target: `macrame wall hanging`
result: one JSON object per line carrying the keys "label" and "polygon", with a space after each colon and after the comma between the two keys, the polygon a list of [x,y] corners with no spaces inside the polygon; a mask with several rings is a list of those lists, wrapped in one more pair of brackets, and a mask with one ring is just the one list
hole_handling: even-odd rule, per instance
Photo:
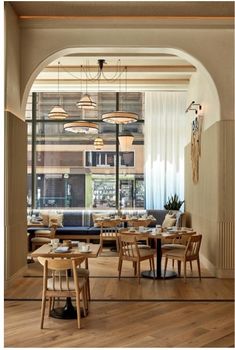
{"label": "macrame wall hanging", "polygon": [[200,118],[200,116],[195,117],[195,118],[192,123],[191,138],[191,152],[192,172],[192,176],[193,182],[194,184],[198,183],[199,179],[199,159],[201,155],[201,138],[202,122],[202,118]]}

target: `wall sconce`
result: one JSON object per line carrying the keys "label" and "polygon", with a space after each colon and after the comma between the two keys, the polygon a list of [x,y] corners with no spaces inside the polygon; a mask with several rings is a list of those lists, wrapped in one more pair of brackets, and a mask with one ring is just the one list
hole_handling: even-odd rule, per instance
{"label": "wall sconce", "polygon": [[196,115],[197,113],[198,115],[198,111],[202,109],[202,106],[194,101],[192,101],[190,105],[188,107],[185,112],[186,113],[191,110],[194,110]]}

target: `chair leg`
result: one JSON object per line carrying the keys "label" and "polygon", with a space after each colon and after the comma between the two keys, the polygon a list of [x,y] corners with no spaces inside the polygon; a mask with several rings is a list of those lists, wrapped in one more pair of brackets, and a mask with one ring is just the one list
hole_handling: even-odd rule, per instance
{"label": "chair leg", "polygon": [[83,303],[84,316],[88,315],[87,314],[88,307],[87,294],[86,286],[84,284],[84,287],[82,289],[82,305]]}
{"label": "chair leg", "polygon": [[135,262],[137,261],[133,262],[134,272],[135,277],[137,274],[137,262]]}
{"label": "chair leg", "polygon": [[167,267],[168,259],[169,258],[165,257],[165,261],[164,272],[164,276],[163,276],[165,279],[166,271]]}
{"label": "chair leg", "polygon": [[152,272],[152,260],[153,259],[149,258],[150,269]]}
{"label": "chair leg", "polygon": [[190,259],[190,266],[192,272],[192,261]]}
{"label": "chair leg", "polygon": [[201,279],[201,275],[200,262],[199,258],[198,256],[197,261],[198,270],[200,281]]}
{"label": "chair leg", "polygon": [[184,282],[186,282],[186,260],[184,260]]}
{"label": "chair leg", "polygon": [[138,284],[140,284],[140,261],[138,261],[137,264],[137,268],[138,280]]}
{"label": "chair leg", "polygon": [[40,328],[43,329],[44,317],[45,313],[46,299],[45,293],[44,291],[42,298],[41,313],[41,317]]}
{"label": "chair leg", "polygon": [[102,253],[103,247],[103,240],[101,236],[100,238],[100,253]]}
{"label": "chair leg", "polygon": [[152,262],[152,267],[154,278],[155,279],[156,278],[155,271],[155,267],[154,258],[151,258]]}
{"label": "chair leg", "polygon": [[80,297],[79,293],[76,293],[76,300],[77,316],[77,321],[78,329],[82,328],[81,327],[81,323],[80,310]]}
{"label": "chair leg", "polygon": [[178,269],[178,275],[180,278],[181,274],[181,261],[177,261]]}
{"label": "chair leg", "polygon": [[120,281],[122,267],[122,260],[123,259],[119,258],[118,271],[119,269],[119,279]]}
{"label": "chair leg", "polygon": [[87,281],[87,298],[90,302],[91,299],[90,288],[90,280],[88,276]]}
{"label": "chair leg", "polygon": [[119,248],[119,241],[117,237],[116,240],[116,248],[118,253],[120,249]]}
{"label": "chair leg", "polygon": [[49,297],[49,301],[48,314],[49,318],[50,317],[50,313],[52,304],[52,297]]}

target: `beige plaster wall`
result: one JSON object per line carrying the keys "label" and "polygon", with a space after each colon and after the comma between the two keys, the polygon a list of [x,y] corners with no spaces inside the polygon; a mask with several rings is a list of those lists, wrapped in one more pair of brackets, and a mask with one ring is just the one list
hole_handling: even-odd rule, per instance
{"label": "beige plaster wall", "polygon": [[5,237],[4,241],[5,245],[5,278],[6,280],[15,274],[18,270],[26,265],[27,257],[27,237],[26,214],[26,185],[27,179],[26,168],[27,132],[26,123],[18,118],[13,114],[9,112],[5,112],[5,169],[4,173],[5,181],[5,208],[4,227]]}
{"label": "beige plaster wall", "polygon": [[[192,101],[201,104],[202,108],[199,112],[199,114],[203,119],[202,126],[202,130],[205,130],[214,124],[215,122],[220,120],[220,102],[214,89],[212,89],[210,83],[205,75],[198,68],[198,71],[192,74],[192,75],[187,93],[187,106],[189,106]],[[187,143],[189,143],[191,138],[191,125],[193,120],[196,116],[195,111],[189,111],[185,115],[186,127]]]}
{"label": "beige plaster wall", "polygon": [[201,252],[215,268],[217,264],[216,257],[217,252],[216,248],[217,244],[217,232],[218,210],[218,170],[218,122],[204,132],[201,139],[201,155],[199,169],[199,182],[195,185],[192,180],[191,153],[191,143],[185,149],[185,210],[187,214],[189,222],[196,231],[203,234],[203,238]]}
{"label": "beige plaster wall", "polygon": [[[63,22],[59,28],[53,23],[56,28],[35,26],[32,28],[29,26],[23,26],[21,30],[22,55],[21,76],[21,85],[22,97],[30,78],[34,79],[43,66],[53,60],[65,53],[75,52],[85,48],[88,53],[90,48],[96,48],[99,53],[104,56],[108,49],[112,48],[112,52],[117,53],[126,51],[127,55],[132,51],[140,53],[143,52],[164,52],[165,49],[170,53],[173,47],[172,54],[179,52],[182,57],[190,59],[192,64],[199,65],[198,60],[206,68],[203,72],[209,78],[205,70],[207,70],[213,79],[218,90],[221,103],[222,118],[229,119],[233,119],[233,102],[232,98],[233,90],[233,29],[215,29],[175,28],[170,29],[166,28],[138,28],[138,24],[134,29],[117,27],[113,28],[76,28],[63,27]],[[27,96],[28,93],[24,97],[24,104]],[[31,82],[27,88],[31,86]],[[61,50],[59,54],[57,52]]]}
{"label": "beige plaster wall", "polygon": [[21,107],[21,101],[20,78],[20,34],[18,18],[12,8],[9,4],[5,3],[5,13],[4,11],[5,19],[5,110],[11,111],[13,113],[18,117],[22,117],[24,120],[24,116],[20,113]]}

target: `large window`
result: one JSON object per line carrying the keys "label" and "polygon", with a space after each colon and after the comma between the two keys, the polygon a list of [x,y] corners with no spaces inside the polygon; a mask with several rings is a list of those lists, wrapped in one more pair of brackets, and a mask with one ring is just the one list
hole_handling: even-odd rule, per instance
{"label": "large window", "polygon": [[119,132],[128,131],[134,135],[134,141],[130,150],[117,150],[116,144],[117,136],[117,126],[108,124],[101,121],[100,115],[105,112],[115,110],[116,102],[116,93],[107,93],[93,94],[92,96],[97,102],[98,110],[86,112],[80,110],[75,106],[80,97],[79,93],[63,93],[61,99],[63,106],[68,113],[70,120],[79,120],[83,119],[95,121],[99,126],[99,133],[104,141],[104,147],[97,152],[93,144],[96,136],[92,135],[74,134],[64,130],[64,121],[55,121],[49,120],[47,115],[52,107],[56,102],[56,94],[50,93],[34,93],[29,96],[27,107],[26,116],[28,124],[28,194],[27,199],[29,208],[110,208],[117,207],[121,208],[144,207],[144,172],[143,168],[144,160],[144,149],[142,103],[143,97],[141,93],[128,93],[126,100],[130,110],[137,113],[141,119],[136,123],[119,127]]}

